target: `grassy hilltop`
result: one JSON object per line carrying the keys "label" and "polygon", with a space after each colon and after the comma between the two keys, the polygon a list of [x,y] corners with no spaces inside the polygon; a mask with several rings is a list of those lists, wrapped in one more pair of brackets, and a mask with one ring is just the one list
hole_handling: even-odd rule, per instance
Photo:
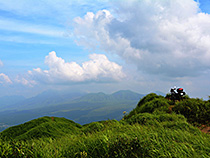
{"label": "grassy hilltop", "polygon": [[187,97],[182,101],[178,102],[174,102],[164,98],[165,97],[151,93],[140,100],[136,108],[128,114],[125,114],[121,121],[111,120],[93,122],[82,126],[64,118],[50,117],[44,117],[33,120],[24,124],[12,127],[9,128],[0,133],[0,157],[57,157],[67,157],[71,158],[76,157],[126,157],[124,158],[132,157],[167,157],[165,158],[176,157],[178,158],[183,157],[210,157],[210,135],[202,132],[198,127],[209,125],[210,109],[210,101],[204,101],[200,99],[192,99]]}

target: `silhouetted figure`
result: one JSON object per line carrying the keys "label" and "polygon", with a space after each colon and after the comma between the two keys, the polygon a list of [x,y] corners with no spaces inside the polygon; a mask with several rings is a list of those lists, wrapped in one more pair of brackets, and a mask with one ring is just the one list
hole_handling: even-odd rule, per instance
{"label": "silhouetted figure", "polygon": [[182,100],[184,95],[186,94],[183,90],[183,88],[177,88],[177,90],[175,86],[173,89],[172,87],[170,91],[171,95],[171,98],[170,99],[174,101],[177,100],[179,101]]}

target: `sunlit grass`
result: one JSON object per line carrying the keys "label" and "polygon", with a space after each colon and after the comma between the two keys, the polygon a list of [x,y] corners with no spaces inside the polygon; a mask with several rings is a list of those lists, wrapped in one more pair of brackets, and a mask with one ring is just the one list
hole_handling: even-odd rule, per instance
{"label": "sunlit grass", "polygon": [[[206,158],[210,157],[210,135],[203,133],[196,127],[188,123],[190,117],[190,120],[195,113],[191,112],[188,119],[180,114],[176,114],[173,112],[169,114],[167,112],[168,103],[163,97],[159,97],[152,94],[148,98],[144,98],[139,104],[141,108],[138,107],[129,114],[124,113],[124,117],[121,121],[111,120],[95,122],[81,126],[69,120],[62,118],[55,118],[46,117],[35,120],[26,124],[27,130],[25,129],[26,132],[21,134],[24,130],[25,126],[23,125],[6,130],[7,132],[1,133],[0,148],[0,157],[41,157],[52,158],[67,157],[71,158],[82,157],[120,157],[124,158],[131,157],[147,157],[178,158],[185,157],[194,158],[201,157]],[[175,104],[176,110],[184,109],[180,102]],[[196,101],[198,106],[205,105],[199,100],[191,100],[190,103]],[[29,137],[37,132],[44,136],[42,137]],[[140,113],[146,110],[151,113]],[[45,135],[47,131],[49,132],[49,136]],[[198,108],[194,107],[198,113],[199,112]],[[32,134],[27,135],[30,131]],[[192,109],[192,105],[188,106]],[[210,103],[204,102],[208,105]],[[158,99],[164,99],[161,101]],[[148,103],[149,100],[150,106]]]}
{"label": "sunlit grass", "polygon": [[103,127],[97,130],[93,130],[99,126],[90,125],[82,128],[93,128],[88,131],[73,135],[67,135],[57,139],[47,138],[43,138],[24,141],[5,141],[0,143],[0,157],[13,157],[17,156],[21,157],[25,155],[35,157],[126,157],[130,156],[135,157],[199,157],[210,157],[210,136],[202,133],[196,128],[189,125],[194,130],[181,130],[178,124],[176,129],[175,127],[165,126],[165,122],[157,123],[159,125],[141,125],[137,123],[131,125],[124,122],[121,123],[117,121],[105,121],[100,123]]}

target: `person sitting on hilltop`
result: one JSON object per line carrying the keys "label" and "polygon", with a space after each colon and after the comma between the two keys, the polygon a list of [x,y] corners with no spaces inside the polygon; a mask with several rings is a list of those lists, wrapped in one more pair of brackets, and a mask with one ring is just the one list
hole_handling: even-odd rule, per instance
{"label": "person sitting on hilltop", "polygon": [[177,91],[180,96],[184,96],[185,95],[185,91],[184,93],[183,88],[178,88]]}
{"label": "person sitting on hilltop", "polygon": [[182,89],[181,87],[176,89],[176,87],[172,88],[171,88],[170,92],[171,94],[170,95],[170,99],[174,101],[177,100],[179,101],[182,100],[184,95],[187,94],[183,91],[183,87]]}

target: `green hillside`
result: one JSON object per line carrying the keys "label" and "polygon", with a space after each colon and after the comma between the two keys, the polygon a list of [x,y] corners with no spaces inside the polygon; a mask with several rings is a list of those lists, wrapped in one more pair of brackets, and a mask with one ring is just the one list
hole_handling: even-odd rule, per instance
{"label": "green hillside", "polygon": [[54,117],[54,121],[51,117],[43,117],[18,126],[8,128],[8,129],[0,133],[0,157],[56,157],[70,157],[68,158],[81,157],[83,158],[88,157],[125,157],[123,158],[132,157],[153,157],[174,158],[187,157],[191,158],[204,157],[210,157],[210,135],[202,132],[198,127],[205,124],[207,127],[209,124],[209,116],[210,102],[199,99],[186,98],[181,101],[174,102],[156,94],[151,93],[140,100],[135,109],[134,109],[123,117],[121,121],[113,120],[94,122],[81,126],[67,119]]}
{"label": "green hillside", "polygon": [[138,104],[136,108],[131,111],[125,118],[129,118],[134,115],[140,113],[173,113],[180,114],[186,117],[188,122],[195,125],[208,124],[210,123],[210,100],[206,101],[202,99],[196,98],[189,98],[187,95],[183,100],[179,101],[171,101],[160,95],[156,95],[155,93],[151,93],[141,99]]}
{"label": "green hillside", "polygon": [[35,139],[44,137],[44,138],[48,137],[55,138],[63,136],[67,134],[77,134],[82,126],[70,120],[64,118],[50,117],[43,117],[25,123],[20,125],[11,127],[3,131],[0,135],[3,138],[8,140],[13,139],[22,140]]}

